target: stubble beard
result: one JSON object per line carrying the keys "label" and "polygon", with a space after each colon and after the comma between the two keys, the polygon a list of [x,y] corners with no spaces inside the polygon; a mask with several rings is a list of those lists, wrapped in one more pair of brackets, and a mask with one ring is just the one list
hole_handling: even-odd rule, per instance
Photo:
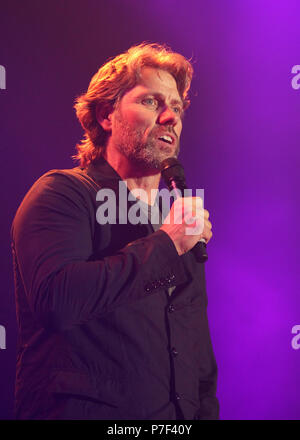
{"label": "stubble beard", "polygon": [[132,163],[137,166],[147,169],[160,170],[162,161],[167,158],[172,157],[177,157],[180,149],[179,140],[174,151],[174,147],[166,143],[165,145],[158,145],[159,129],[155,129],[149,134],[146,143],[143,139],[144,133],[140,130],[134,129],[123,119],[121,114],[118,114],[116,118],[116,134],[115,145],[122,154]]}

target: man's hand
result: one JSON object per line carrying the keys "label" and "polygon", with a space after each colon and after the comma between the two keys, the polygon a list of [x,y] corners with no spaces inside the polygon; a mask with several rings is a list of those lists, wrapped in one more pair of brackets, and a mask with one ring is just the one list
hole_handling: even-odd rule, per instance
{"label": "man's hand", "polygon": [[211,229],[213,224],[208,220],[209,216],[209,212],[202,208],[203,204],[201,197],[186,197],[176,199],[172,206],[170,211],[163,224],[160,229],[167,233],[173,241],[179,255],[181,255],[187,252],[194,247],[197,242],[202,238],[206,239],[206,243],[211,239],[212,235]]}

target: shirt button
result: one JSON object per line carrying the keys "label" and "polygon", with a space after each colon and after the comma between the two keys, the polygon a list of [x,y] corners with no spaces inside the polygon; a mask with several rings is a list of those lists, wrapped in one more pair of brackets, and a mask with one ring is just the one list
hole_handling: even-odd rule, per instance
{"label": "shirt button", "polygon": [[175,308],[173,304],[172,304],[168,307],[168,311],[171,313],[175,311]]}
{"label": "shirt button", "polygon": [[174,357],[178,355],[178,352],[174,346],[171,350],[172,353]]}

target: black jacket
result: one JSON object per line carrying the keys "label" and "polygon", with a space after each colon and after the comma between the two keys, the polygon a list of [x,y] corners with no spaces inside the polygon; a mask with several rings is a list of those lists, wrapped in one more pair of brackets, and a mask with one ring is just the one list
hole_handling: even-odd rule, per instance
{"label": "black jacket", "polygon": [[[110,188],[117,192],[120,178],[105,160],[101,159],[96,165],[90,165],[87,169],[79,168],[49,171],[36,181],[25,197],[17,212],[12,225],[12,246],[14,267],[17,314],[19,333],[17,356],[16,397],[15,411],[17,418],[93,418],[116,419],[218,419],[218,402],[215,395],[217,370],[209,333],[206,310],[207,302],[203,264],[197,263],[191,251],[179,257],[173,243],[167,234],[159,229],[154,233],[151,224],[112,224],[100,225],[96,220],[96,212],[101,202],[96,201],[96,193],[101,188]],[[81,415],[66,406],[67,399],[89,405]],[[167,289],[176,286],[170,297]]]}

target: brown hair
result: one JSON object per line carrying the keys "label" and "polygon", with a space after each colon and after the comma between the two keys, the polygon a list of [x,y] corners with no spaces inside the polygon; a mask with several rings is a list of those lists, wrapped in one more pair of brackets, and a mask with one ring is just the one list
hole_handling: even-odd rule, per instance
{"label": "brown hair", "polygon": [[189,101],[187,96],[193,73],[193,68],[190,62],[183,56],[177,53],[171,51],[169,47],[153,43],[151,44],[143,43],[139,45],[131,47],[128,51],[113,58],[103,65],[92,78],[86,93],[78,97],[75,104],[76,114],[85,132],[80,144],[76,145],[77,153],[73,158],[80,161],[80,166],[85,167],[90,163],[100,157],[105,147],[107,134],[98,122],[96,116],[96,108],[99,104],[108,109],[115,108],[117,103],[127,91],[133,88],[139,81],[141,70],[144,66],[159,68],[168,71],[175,79],[179,93],[184,104],[184,108],[187,108]]}

